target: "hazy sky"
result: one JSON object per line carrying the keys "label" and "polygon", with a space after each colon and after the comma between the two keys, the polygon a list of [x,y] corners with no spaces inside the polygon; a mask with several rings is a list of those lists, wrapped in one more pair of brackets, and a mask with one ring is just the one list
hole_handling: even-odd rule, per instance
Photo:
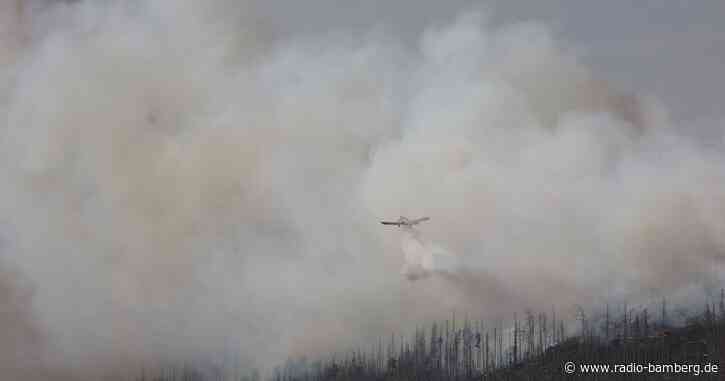
{"label": "hazy sky", "polygon": [[[609,300],[647,307],[665,297],[675,305],[684,300],[700,308],[725,282],[725,140],[723,125],[725,26],[721,25],[725,2],[648,1],[508,1],[198,0],[106,0],[45,7],[52,0],[0,1],[0,226],[0,367],[18,367],[15,379],[61,379],[26,375],[38,369],[72,371],[75,380],[112,379],[104,375],[181,363],[216,364],[228,355],[227,370],[253,365],[268,369],[292,355],[317,356],[377,342],[378,337],[462,312],[492,320],[526,309],[550,310],[574,319],[574,304],[597,307]],[[432,217],[418,236],[382,228],[378,221],[400,215]],[[401,275],[410,258],[443,258],[424,265],[434,275],[413,283]],[[688,136],[695,130],[710,133],[709,147]],[[324,38],[341,30],[355,30],[357,39]],[[43,366],[20,363],[19,356],[45,360]],[[18,12],[18,3],[38,5]],[[1,332],[19,332],[6,339]]]}
{"label": "hazy sky", "polygon": [[[343,28],[363,30],[375,26],[383,26],[409,36],[414,36],[427,25],[445,22],[463,9],[488,9],[493,24],[508,24],[512,22],[535,20],[549,25],[559,36],[581,51],[585,61],[622,88],[656,95],[664,100],[677,119],[709,119],[718,116],[725,100],[725,77],[722,73],[725,66],[725,24],[721,23],[725,12],[725,2],[717,0],[689,1],[640,1],[512,0],[498,1],[452,0],[447,1],[425,0],[312,0],[304,1],[270,0],[259,5],[259,11],[269,18],[277,30],[284,30],[296,34],[303,32],[323,32]],[[688,75],[683,74],[683,68],[687,69]]]}

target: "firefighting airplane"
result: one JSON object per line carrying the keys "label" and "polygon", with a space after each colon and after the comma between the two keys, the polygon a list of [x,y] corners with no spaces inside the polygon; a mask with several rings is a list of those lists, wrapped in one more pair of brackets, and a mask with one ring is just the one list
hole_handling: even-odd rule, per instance
{"label": "firefighting airplane", "polygon": [[416,219],[411,220],[405,217],[402,216],[401,215],[397,221],[381,221],[381,224],[386,225],[394,225],[400,228],[401,227],[411,227],[420,223],[426,221],[430,219],[429,217],[424,217]]}

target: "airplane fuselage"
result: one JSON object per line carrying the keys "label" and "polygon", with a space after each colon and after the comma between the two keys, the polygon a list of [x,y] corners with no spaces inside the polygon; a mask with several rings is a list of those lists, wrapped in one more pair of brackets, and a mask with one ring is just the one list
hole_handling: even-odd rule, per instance
{"label": "airplane fuselage", "polygon": [[411,227],[429,219],[429,217],[423,217],[418,219],[412,220],[402,216],[401,215],[397,221],[382,221],[380,222],[384,225],[394,225],[400,228],[403,227]]}

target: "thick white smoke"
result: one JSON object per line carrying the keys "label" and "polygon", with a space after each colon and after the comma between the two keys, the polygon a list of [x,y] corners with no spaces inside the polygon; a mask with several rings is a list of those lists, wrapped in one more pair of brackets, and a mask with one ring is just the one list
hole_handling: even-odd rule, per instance
{"label": "thick white smoke", "polygon": [[[121,377],[180,363],[214,364],[231,375],[251,365],[268,367],[291,355],[325,353],[373,340],[403,327],[461,311],[499,317],[524,308],[568,308],[613,298],[644,302],[662,295],[688,295],[695,289],[720,284],[725,250],[725,165],[722,144],[708,147],[684,138],[655,101],[617,93],[595,77],[541,25],[528,22],[494,30],[479,15],[465,15],[445,27],[429,29],[412,48],[387,35],[279,39],[254,17],[252,6],[239,10],[238,2],[66,2],[23,9],[3,4],[0,79],[0,206],[0,266],[21,274],[24,286],[1,270],[0,290],[33,289],[0,315],[2,327],[15,327],[19,315],[34,341],[2,340],[1,353],[16,351],[19,342],[34,343],[36,366],[80,378]],[[379,218],[430,216],[416,237],[380,227]],[[407,256],[428,275],[413,283],[400,273]]]}
{"label": "thick white smoke", "polygon": [[413,228],[404,228],[404,236],[402,240],[401,248],[404,255],[404,262],[401,274],[410,280],[414,280],[426,278],[437,273],[444,274],[455,274],[464,269],[458,262],[459,258],[454,255],[444,248],[436,244],[425,239],[417,229]]}

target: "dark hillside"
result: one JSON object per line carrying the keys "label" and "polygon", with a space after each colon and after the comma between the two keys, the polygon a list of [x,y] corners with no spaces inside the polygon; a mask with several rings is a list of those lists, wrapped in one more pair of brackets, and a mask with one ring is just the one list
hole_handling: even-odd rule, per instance
{"label": "dark hillside", "polygon": [[[514,319],[512,329],[502,329],[502,324],[489,328],[481,322],[465,321],[461,324],[454,321],[433,324],[429,330],[418,329],[410,340],[393,336],[385,346],[381,345],[372,353],[357,351],[322,362],[310,363],[305,360],[290,361],[283,367],[277,369],[274,381],[434,380],[438,381],[461,380],[521,381],[563,380],[721,380],[720,365],[724,363],[725,333],[725,303],[721,292],[720,309],[716,313],[715,304],[707,305],[702,313],[690,316],[680,325],[667,324],[667,308],[664,300],[656,322],[645,308],[639,311],[625,307],[623,315],[615,317],[608,310],[596,319],[591,319],[580,309],[578,314],[579,328],[576,333],[566,334],[564,322],[552,316],[527,312],[523,320]],[[602,368],[595,369],[591,366],[609,366],[609,372]],[[574,369],[568,374],[565,369]]]}

